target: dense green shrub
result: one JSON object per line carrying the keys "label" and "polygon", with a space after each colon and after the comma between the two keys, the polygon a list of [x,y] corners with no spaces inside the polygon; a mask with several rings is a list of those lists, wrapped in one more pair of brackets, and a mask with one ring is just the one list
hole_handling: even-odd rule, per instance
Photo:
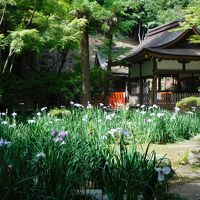
{"label": "dense green shrub", "polygon": [[35,108],[33,107],[40,106],[38,107],[47,106],[55,106],[69,103],[71,100],[78,101],[80,100],[81,92],[81,78],[80,73],[67,72],[67,73],[58,74],[54,73],[35,73],[26,77],[20,77],[13,75],[5,75],[0,77],[0,82],[2,83],[3,95],[2,99],[5,106],[9,108],[14,109],[18,108],[20,103],[30,104],[30,107]]}
{"label": "dense green shrub", "polygon": [[180,111],[185,111],[185,112],[189,111],[200,110],[200,97],[189,97],[185,98],[176,103],[176,107],[180,108],[182,110]]}
{"label": "dense green shrub", "polygon": [[91,97],[92,101],[93,104],[97,104],[97,103],[101,102],[103,91],[104,82],[105,78],[104,77],[106,72],[103,69],[95,67],[96,68],[91,69],[90,72],[90,77],[91,85],[90,90],[91,88],[91,95],[92,93]]}
{"label": "dense green shrub", "polygon": [[[31,75],[22,77],[17,76],[12,74],[2,75],[0,77],[0,81],[3,93],[2,98],[3,104],[5,108],[16,109],[22,110],[20,103],[24,103],[23,106],[26,110],[27,109],[46,106],[53,107],[63,105],[69,105],[69,101],[81,102],[81,75],[80,70],[73,72],[67,72],[59,74],[51,72],[35,73]],[[104,70],[97,68],[93,68],[95,69],[91,69],[91,87],[92,101],[99,100],[102,93],[104,76]],[[0,94],[1,97],[1,91]]]}
{"label": "dense green shrub", "polygon": [[2,100],[2,89],[0,87],[0,104]]}

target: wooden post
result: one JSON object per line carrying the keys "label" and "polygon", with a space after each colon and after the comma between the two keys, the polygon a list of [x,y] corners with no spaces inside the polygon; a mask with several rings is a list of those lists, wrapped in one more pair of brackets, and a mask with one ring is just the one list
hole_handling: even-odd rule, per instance
{"label": "wooden post", "polygon": [[130,65],[126,65],[128,68],[128,89],[127,87],[128,91],[128,97],[127,101],[129,101],[129,95],[131,95],[131,74],[130,69],[131,71],[131,66]]}
{"label": "wooden post", "polygon": [[91,102],[90,85],[90,70],[89,53],[89,44],[88,31],[88,27],[85,27],[85,29],[82,33],[81,43],[80,44],[81,48],[82,66],[82,103],[85,108],[88,104],[88,102]]}
{"label": "wooden post", "polygon": [[182,62],[182,70],[185,71],[186,69],[186,63],[184,62]]}
{"label": "wooden post", "polygon": [[143,84],[142,71],[142,64],[141,62],[139,68],[140,66],[140,73],[139,82],[140,86],[139,97],[139,101],[140,105],[143,105]]}
{"label": "wooden post", "polygon": [[158,90],[160,93],[161,89],[161,77],[159,75],[158,80]]}
{"label": "wooden post", "polygon": [[157,104],[157,75],[154,75],[153,78],[152,91],[153,94],[152,97],[153,95],[152,104]]}
{"label": "wooden post", "polygon": [[177,76],[176,80],[177,78],[177,91],[175,92],[181,92],[181,82],[179,76]]}
{"label": "wooden post", "polygon": [[156,73],[157,69],[157,65],[156,58],[153,58],[153,76],[152,91],[152,95],[151,104],[156,104],[157,102],[157,77]]}

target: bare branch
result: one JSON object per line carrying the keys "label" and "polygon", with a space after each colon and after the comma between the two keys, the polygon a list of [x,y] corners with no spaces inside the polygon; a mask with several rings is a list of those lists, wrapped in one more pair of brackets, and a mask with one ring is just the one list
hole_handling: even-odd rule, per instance
{"label": "bare branch", "polygon": [[5,2],[2,15],[0,22],[0,27],[1,27],[5,14],[7,4]]}
{"label": "bare branch", "polygon": [[30,25],[35,14],[37,5],[37,0],[35,0],[34,3],[34,9],[30,17],[30,18],[27,23],[25,27],[26,28]]}

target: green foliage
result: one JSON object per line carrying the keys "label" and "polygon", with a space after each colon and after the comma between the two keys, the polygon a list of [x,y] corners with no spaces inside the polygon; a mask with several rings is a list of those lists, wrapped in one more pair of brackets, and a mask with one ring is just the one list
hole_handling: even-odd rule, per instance
{"label": "green foliage", "polygon": [[39,34],[39,32],[35,29],[27,29],[23,30],[19,30],[11,32],[9,35],[6,39],[10,44],[10,52],[14,53],[19,54],[23,51],[27,50],[28,49],[36,52],[40,52],[40,49],[43,43],[43,41]]}
{"label": "green foliage", "polygon": [[[184,29],[188,29],[193,27],[194,26],[198,27],[199,29],[200,23],[200,2],[196,0],[193,0],[189,5],[185,11],[184,22],[182,24],[182,28]],[[200,37],[195,35],[190,38],[190,42],[193,43],[200,43]]]}
{"label": "green foliage", "polygon": [[55,109],[51,109],[49,112],[50,115],[56,117],[64,117],[71,116],[71,112],[70,111],[65,109],[66,108],[54,108]]}
{"label": "green foliage", "polygon": [[136,24],[136,20],[134,18],[130,13],[129,15],[128,9],[130,10],[136,7],[136,1],[129,1],[129,0],[125,2],[120,0],[111,0],[109,1],[105,1],[103,4],[103,6],[107,14],[103,25],[103,29],[107,34],[107,32],[111,32],[113,35],[117,34],[121,34],[127,32],[131,30],[131,27]]}
{"label": "green foliage", "polygon": [[200,110],[200,97],[187,97],[189,98],[185,98],[176,103],[176,106],[182,110],[180,111],[194,111],[196,108],[196,110]]}
{"label": "green foliage", "polygon": [[56,17],[52,17],[49,21],[49,26],[47,30],[45,32],[43,36],[45,40],[46,46],[51,50],[56,50],[54,51],[60,50],[58,51],[65,49],[73,49],[78,47],[80,41],[81,33],[86,24],[86,19],[78,19],[76,18],[70,21],[60,21],[60,23],[58,22],[57,21]]}
{"label": "green foliage", "polygon": [[0,86],[0,104],[2,101],[2,88]]}
{"label": "green foliage", "polygon": [[188,164],[188,152],[184,154],[180,157],[179,162],[179,164],[184,164],[182,165]]}
{"label": "green foliage", "polygon": [[73,0],[72,5],[72,11],[71,11],[73,15],[79,18],[84,18],[88,20],[88,23],[92,23],[92,21],[103,21],[101,20],[105,18],[105,12],[102,8],[100,4],[95,0]]}
{"label": "green foliage", "polygon": [[1,46],[3,41],[4,35],[2,34],[0,34],[0,46]]}
{"label": "green foliage", "polygon": [[92,103],[94,103],[95,104],[100,102],[102,98],[103,88],[105,75],[106,71],[100,68],[95,67],[90,70],[90,76],[91,86],[90,88],[92,96],[91,99],[92,97]]}
{"label": "green foliage", "polygon": [[69,1],[57,0],[44,0],[40,1],[36,0],[27,2],[26,0],[20,0],[13,3],[15,1],[4,2],[6,1],[0,2],[7,5],[3,8],[6,12],[2,11],[2,16],[1,20],[3,25],[0,29],[0,33],[4,33],[5,37],[0,39],[3,40],[3,44],[3,58],[5,58],[1,61],[5,63],[2,71],[3,73],[7,71],[7,68],[10,68],[11,60],[15,60],[15,54],[20,54],[26,52],[34,51],[37,57],[42,52],[40,51],[53,50],[62,54],[62,51],[67,51],[71,49],[77,48],[81,37],[80,36],[81,32],[86,24],[86,20],[81,18],[79,19],[73,18],[70,12],[71,8],[71,4]]}
{"label": "green foliage", "polygon": [[198,113],[192,112],[181,113],[165,111],[165,110],[154,109],[150,108],[145,110],[141,109],[138,109],[132,112],[128,112],[126,116],[126,129],[134,133],[135,138],[141,142],[146,141],[160,143],[173,142],[182,139],[188,139],[196,134],[200,131],[199,127],[200,121]]}
{"label": "green foliage", "polygon": [[141,0],[143,1],[138,1],[138,3],[134,10],[134,12],[132,12],[132,15],[136,22],[137,22],[135,26],[137,27],[138,26],[141,32],[144,28],[144,30],[148,28],[153,28],[159,25],[175,20],[179,19],[184,17],[184,10],[187,6],[191,0],[175,0],[171,1],[167,0]]}
{"label": "green foliage", "polygon": [[[136,151],[136,146],[127,147],[124,142],[124,138],[120,138],[119,152],[115,152],[116,148],[111,150],[108,155],[108,160],[104,168],[103,175],[104,180],[105,184],[105,190],[108,195],[108,200],[120,200],[125,198],[130,199],[139,199],[143,196],[143,199],[150,199],[154,197],[153,193],[157,194],[156,188],[157,182],[156,173],[155,175],[154,169],[156,166],[156,156],[154,152],[148,154],[148,146],[145,153],[141,154]],[[158,194],[161,196],[166,196],[163,194]],[[115,157],[112,156],[114,151]],[[165,187],[164,183],[161,187]],[[151,185],[151,188],[148,187]]]}
{"label": "green foliage", "polygon": [[15,0],[0,0],[0,4],[3,5],[7,4],[10,5],[15,5],[16,4]]}
{"label": "green foliage", "polygon": [[147,12],[151,12],[152,17],[154,18],[153,20],[149,20],[149,22],[154,20],[155,22],[155,24],[160,24],[172,21],[183,17],[184,16],[183,9],[188,5],[189,1],[187,0],[175,0],[171,1],[165,0],[149,0],[144,2],[144,7]]}

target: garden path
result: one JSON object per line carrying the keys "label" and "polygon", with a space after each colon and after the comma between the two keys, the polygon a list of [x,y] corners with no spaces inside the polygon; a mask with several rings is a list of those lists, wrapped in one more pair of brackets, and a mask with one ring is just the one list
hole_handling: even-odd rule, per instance
{"label": "garden path", "polygon": [[180,165],[181,159],[183,156],[188,154],[192,150],[196,149],[200,149],[200,135],[199,135],[194,138],[190,140],[186,141],[183,141],[172,144],[161,145],[157,144],[152,144],[150,147],[150,151],[153,150],[160,156],[166,155],[166,157],[170,159],[172,163],[172,166],[176,173],[175,179],[173,180],[172,184],[171,191],[176,193],[180,195],[183,199],[192,200],[200,200],[200,166],[196,167],[192,166],[188,164],[184,165]]}

